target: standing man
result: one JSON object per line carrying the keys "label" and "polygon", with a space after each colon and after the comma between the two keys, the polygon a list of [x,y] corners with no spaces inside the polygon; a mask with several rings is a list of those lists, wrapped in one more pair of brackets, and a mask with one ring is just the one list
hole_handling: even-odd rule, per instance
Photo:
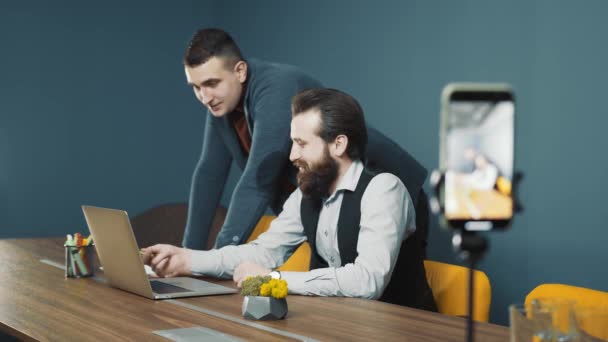
{"label": "standing man", "polygon": [[[361,158],[365,153],[368,136],[362,109],[354,98],[337,90],[320,88],[303,91],[294,97],[290,136],[293,143],[289,158],[298,169],[298,189],[289,196],[281,213],[271,224],[269,230],[250,243],[238,246],[227,246],[209,251],[198,251],[167,245],[155,245],[145,249],[144,260],[160,276],[190,275],[194,274],[221,277],[232,277],[239,287],[248,276],[265,275],[286,279],[291,294],[368,298],[429,310],[436,310],[432,293],[427,283],[421,254],[411,259],[411,253],[407,253],[409,237],[417,234],[413,205],[407,189],[397,176],[387,173],[375,174],[364,168]],[[311,248],[310,272],[280,272],[271,270],[282,264],[303,241],[309,241]]]}
{"label": "standing man", "polygon": [[[236,185],[230,201],[226,218],[216,240],[215,247],[244,244],[268,206],[278,215],[285,200],[296,187],[296,169],[289,163],[290,141],[291,99],[295,94],[305,89],[321,87],[321,83],[294,67],[244,58],[235,42],[226,32],[218,29],[202,29],[195,34],[186,50],[184,61],[187,80],[192,87],[197,98],[208,110],[201,157],[194,171],[189,202],[188,218],[182,246],[201,250],[206,246],[212,221],[233,161],[243,172]],[[425,210],[427,203],[420,189],[426,178],[426,170],[396,144],[375,130],[368,129],[367,166],[377,170],[385,170],[398,176],[409,190],[418,212],[420,203]],[[427,213],[418,215],[417,227],[424,231],[422,245],[426,245]]]}

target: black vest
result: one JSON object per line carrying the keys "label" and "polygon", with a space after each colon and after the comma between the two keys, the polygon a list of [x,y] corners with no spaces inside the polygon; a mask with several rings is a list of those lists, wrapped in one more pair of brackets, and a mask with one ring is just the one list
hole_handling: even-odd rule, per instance
{"label": "black vest", "polygon": [[[390,280],[381,297],[380,301],[432,311],[437,311],[432,294],[427,282],[424,266],[424,238],[417,228],[415,233],[408,237],[402,244],[398,258]],[[339,215],[337,238],[342,266],[354,262],[358,254],[356,249],[360,228],[360,205],[363,194],[374,175],[364,169],[361,175],[356,188],[354,192],[345,189]],[[322,201],[302,197],[301,205],[301,217],[304,230],[311,248],[310,269],[323,268],[328,267],[328,263],[318,254],[316,246],[317,228]]]}

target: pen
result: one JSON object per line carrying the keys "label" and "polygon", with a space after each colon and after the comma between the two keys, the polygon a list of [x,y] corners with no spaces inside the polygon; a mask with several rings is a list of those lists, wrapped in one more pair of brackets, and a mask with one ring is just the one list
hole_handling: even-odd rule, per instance
{"label": "pen", "polygon": [[83,276],[88,274],[89,273],[88,269],[84,263],[83,259],[82,259],[78,249],[74,249],[72,252],[72,256],[76,263],[80,271],[79,275]]}

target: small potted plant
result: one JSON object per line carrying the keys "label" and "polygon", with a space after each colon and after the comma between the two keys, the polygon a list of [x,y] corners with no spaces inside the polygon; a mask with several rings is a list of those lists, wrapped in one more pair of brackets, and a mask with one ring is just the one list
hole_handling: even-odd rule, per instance
{"label": "small potted plant", "polygon": [[280,279],[273,279],[269,276],[256,276],[252,277],[248,277],[243,281],[241,294],[245,297],[243,302],[242,311],[244,317],[248,319],[261,320],[275,320],[282,319],[286,316],[288,309],[286,298],[288,292],[287,281]]}

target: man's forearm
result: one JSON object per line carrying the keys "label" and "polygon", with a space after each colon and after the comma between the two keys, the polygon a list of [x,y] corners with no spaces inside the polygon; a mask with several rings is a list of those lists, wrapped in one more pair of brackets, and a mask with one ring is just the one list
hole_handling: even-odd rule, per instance
{"label": "man's forearm", "polygon": [[205,132],[200,160],[198,161],[193,174],[189,201],[188,218],[183,240],[183,246],[188,248],[201,249],[206,248],[211,223],[214,217],[217,206],[228,175],[232,159],[228,151],[214,126],[214,119],[209,115],[206,122]]}
{"label": "man's forearm", "polygon": [[188,206],[188,216],[183,239],[183,246],[187,248],[198,249],[205,249],[207,243],[210,229],[221,194],[223,189],[224,183],[211,181],[207,179],[193,179]]}
{"label": "man's forearm", "polygon": [[277,261],[272,254],[267,252],[262,246],[251,244],[236,246],[226,246],[220,249],[215,249],[207,251],[203,251],[193,250],[191,254],[191,270],[193,274],[209,276],[221,278],[232,278],[234,270],[238,265],[246,261],[253,262],[270,269],[277,267]]}
{"label": "man's forearm", "polygon": [[377,299],[381,296],[385,286],[385,277],[382,275],[374,275],[359,265],[349,264],[344,267],[334,268],[326,268],[318,269],[307,272],[281,272],[282,279],[284,279],[288,282],[289,293],[304,295],[329,296],[339,296],[372,299]]}

